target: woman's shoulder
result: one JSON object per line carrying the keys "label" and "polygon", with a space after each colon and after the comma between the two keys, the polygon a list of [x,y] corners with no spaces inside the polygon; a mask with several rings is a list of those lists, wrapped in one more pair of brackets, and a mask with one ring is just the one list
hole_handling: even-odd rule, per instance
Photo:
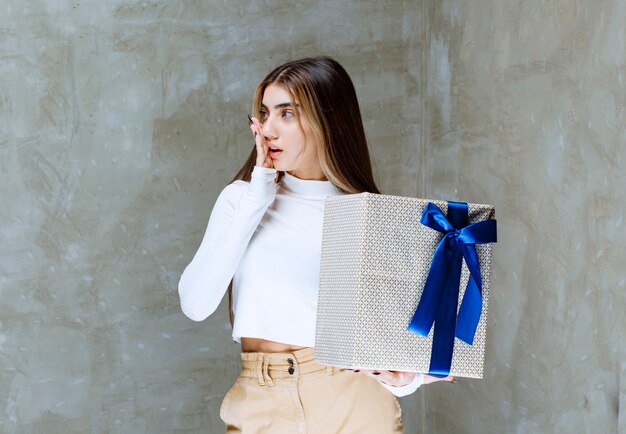
{"label": "woman's shoulder", "polygon": [[249,183],[243,180],[235,180],[224,187],[219,194],[216,201],[216,206],[225,205],[227,204],[232,205],[237,202],[244,193]]}
{"label": "woman's shoulder", "polygon": [[241,179],[237,179],[226,186],[225,188],[229,188],[229,186],[232,189],[238,188],[236,189],[246,188],[249,183],[250,182]]}
{"label": "woman's shoulder", "polygon": [[236,180],[228,184],[223,188],[222,193],[229,194],[236,194],[240,192],[242,192],[246,189],[247,189],[250,183],[247,181],[239,179]]}

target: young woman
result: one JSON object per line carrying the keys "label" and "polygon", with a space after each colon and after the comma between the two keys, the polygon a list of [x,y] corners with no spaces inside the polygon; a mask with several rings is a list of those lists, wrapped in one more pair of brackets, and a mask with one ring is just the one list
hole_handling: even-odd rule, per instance
{"label": "young woman", "polygon": [[380,193],[373,179],[370,159],[355,90],[347,72],[332,58],[321,56],[293,61],[277,67],[257,86],[253,101],[253,114],[250,126],[255,138],[255,146],[244,165],[219,195],[211,213],[205,235],[197,252],[182,274],[178,288],[183,312],[191,319],[201,321],[214,312],[228,287],[233,340],[241,343],[242,371],[222,402],[220,416],[225,423],[227,433],[402,433],[401,408],[396,397],[413,393],[420,385],[441,379],[411,372],[352,370],[331,367],[314,362],[315,324],[324,201],[325,197],[364,192]]}

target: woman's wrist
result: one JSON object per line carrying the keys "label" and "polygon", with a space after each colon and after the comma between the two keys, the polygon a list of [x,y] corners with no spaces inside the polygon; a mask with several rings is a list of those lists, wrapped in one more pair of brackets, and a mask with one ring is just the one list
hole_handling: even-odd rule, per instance
{"label": "woman's wrist", "polygon": [[267,199],[275,197],[277,183],[275,181],[277,171],[275,168],[271,168],[255,165],[251,174],[251,179],[249,187],[249,192],[253,197]]}
{"label": "woman's wrist", "polygon": [[423,383],[423,374],[417,372],[413,379],[410,383],[403,386],[392,386],[388,384],[381,382],[381,386],[382,385],[396,396],[400,397],[409,395],[415,392]]}

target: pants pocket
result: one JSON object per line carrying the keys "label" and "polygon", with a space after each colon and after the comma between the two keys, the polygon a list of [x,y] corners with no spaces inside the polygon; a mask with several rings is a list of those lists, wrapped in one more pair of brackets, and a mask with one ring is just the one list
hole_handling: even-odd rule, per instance
{"label": "pants pocket", "polygon": [[239,377],[237,379],[231,388],[227,392],[221,404],[220,411],[220,417],[224,423],[228,423],[227,419],[227,415],[228,409],[232,395],[239,386]]}

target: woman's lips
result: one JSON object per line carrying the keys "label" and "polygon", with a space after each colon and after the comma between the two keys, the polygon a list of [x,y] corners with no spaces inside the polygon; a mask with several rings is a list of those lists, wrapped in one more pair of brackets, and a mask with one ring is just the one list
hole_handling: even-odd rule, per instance
{"label": "woman's lips", "polygon": [[[270,157],[273,158],[277,157],[282,151],[283,150],[279,148],[272,143],[270,142],[266,145],[268,145],[268,152]],[[272,150],[273,147],[276,150]]]}
{"label": "woman's lips", "polygon": [[273,150],[269,150],[269,153],[270,157],[274,158],[278,156],[281,152],[282,154],[282,150],[278,150],[274,151]]}

